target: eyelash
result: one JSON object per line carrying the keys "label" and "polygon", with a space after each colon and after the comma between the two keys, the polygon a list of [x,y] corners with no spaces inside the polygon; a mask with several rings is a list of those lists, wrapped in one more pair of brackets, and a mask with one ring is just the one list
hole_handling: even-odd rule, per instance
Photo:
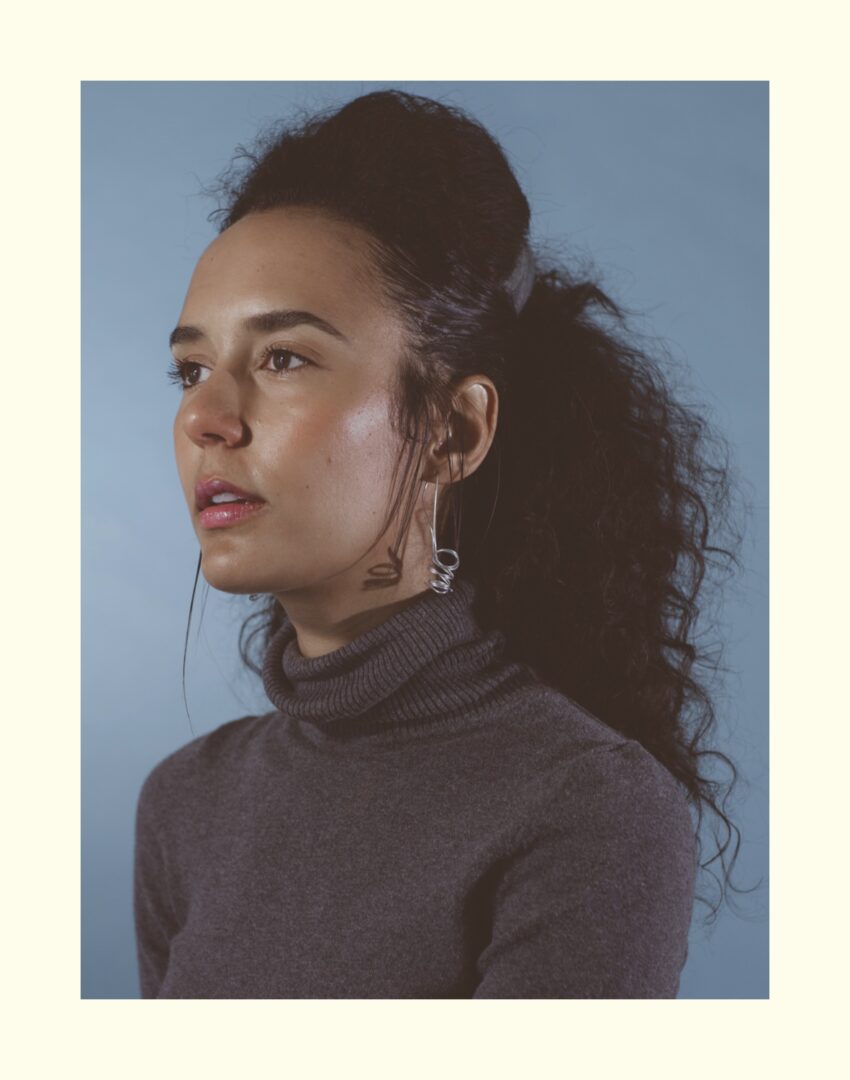
{"label": "eyelash", "polygon": [[[204,366],[194,361],[173,359],[166,373],[168,380],[184,390],[193,388],[197,383],[189,384],[185,382],[187,368]],[[271,345],[262,350],[261,357],[264,363],[274,353],[285,353],[303,362],[302,366],[292,370],[296,371],[313,363],[310,359],[288,348],[276,345]],[[275,373],[282,376],[287,376],[293,372],[278,369]]]}

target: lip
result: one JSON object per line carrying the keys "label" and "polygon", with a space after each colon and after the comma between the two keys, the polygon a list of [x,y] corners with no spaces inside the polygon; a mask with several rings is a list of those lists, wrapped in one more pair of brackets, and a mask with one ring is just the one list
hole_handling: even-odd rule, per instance
{"label": "lip", "polygon": [[211,529],[233,526],[260,512],[267,505],[263,502],[214,504],[206,507],[198,513],[198,521],[204,528]]}
{"label": "lip", "polygon": [[[217,476],[210,476],[198,482],[195,487],[196,507],[197,511],[203,511],[212,505],[212,499],[216,494],[231,493],[241,498],[250,500],[251,504],[264,504],[266,500],[257,494],[241,488],[233,482]],[[225,504],[215,504],[216,510],[240,504]]]}

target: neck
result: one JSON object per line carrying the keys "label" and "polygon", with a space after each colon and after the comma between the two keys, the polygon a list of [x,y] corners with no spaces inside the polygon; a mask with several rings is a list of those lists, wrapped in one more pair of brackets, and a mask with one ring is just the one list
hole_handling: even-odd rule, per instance
{"label": "neck", "polygon": [[[302,615],[297,605],[287,603],[284,609],[287,621],[294,628],[298,652],[303,658],[314,659],[338,650],[418,601],[425,594],[421,588],[418,592],[399,596],[397,590],[393,590],[393,598],[388,602],[377,603],[351,611],[330,615],[326,612],[318,615],[314,606]],[[370,596],[377,597],[378,593],[374,590]]]}
{"label": "neck", "polygon": [[263,682],[270,700],[285,718],[302,726],[305,735],[315,741],[349,740],[364,737],[404,737],[440,724],[453,724],[488,712],[495,699],[514,689],[522,671],[518,665],[501,663],[506,638],[497,628],[486,632],[474,614],[476,587],[470,580],[456,580],[452,592],[442,595],[427,589],[337,649],[312,657],[302,655],[296,629],[289,616],[269,643],[263,667]]}

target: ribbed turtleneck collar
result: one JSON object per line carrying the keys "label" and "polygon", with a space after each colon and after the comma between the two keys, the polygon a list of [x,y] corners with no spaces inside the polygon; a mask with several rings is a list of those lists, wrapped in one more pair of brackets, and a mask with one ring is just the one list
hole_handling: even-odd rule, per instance
{"label": "ribbed turtleneck collar", "polygon": [[303,723],[313,739],[340,739],[379,734],[402,735],[435,723],[478,713],[511,692],[522,675],[518,665],[500,663],[506,638],[499,630],[484,632],[472,611],[477,587],[471,580],[458,579],[449,594],[438,594],[429,589],[412,603],[338,649],[317,658],[304,658],[299,651],[295,629],[287,615],[268,645],[263,666],[263,683],[270,701],[284,716]]}

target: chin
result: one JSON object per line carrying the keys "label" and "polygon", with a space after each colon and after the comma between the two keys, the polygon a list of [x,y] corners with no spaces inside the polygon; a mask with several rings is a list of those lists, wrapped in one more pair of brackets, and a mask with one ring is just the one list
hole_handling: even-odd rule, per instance
{"label": "chin", "polygon": [[204,553],[202,558],[201,569],[201,574],[210,586],[215,589],[223,592],[235,594],[247,594],[264,591],[262,587],[256,583],[256,575],[246,571],[245,566],[239,566],[236,560],[231,558],[214,556]]}
{"label": "chin", "polygon": [[284,573],[271,577],[267,574],[258,573],[256,568],[247,568],[243,565],[237,565],[236,560],[222,557],[209,556],[205,554],[202,561],[201,574],[211,587],[221,592],[237,595],[269,594],[303,587],[303,579],[291,579]]}
{"label": "chin", "polygon": [[265,591],[260,588],[245,584],[244,579],[233,579],[222,576],[211,575],[202,571],[203,576],[207,582],[209,586],[220,592],[236,595],[257,593]]}

